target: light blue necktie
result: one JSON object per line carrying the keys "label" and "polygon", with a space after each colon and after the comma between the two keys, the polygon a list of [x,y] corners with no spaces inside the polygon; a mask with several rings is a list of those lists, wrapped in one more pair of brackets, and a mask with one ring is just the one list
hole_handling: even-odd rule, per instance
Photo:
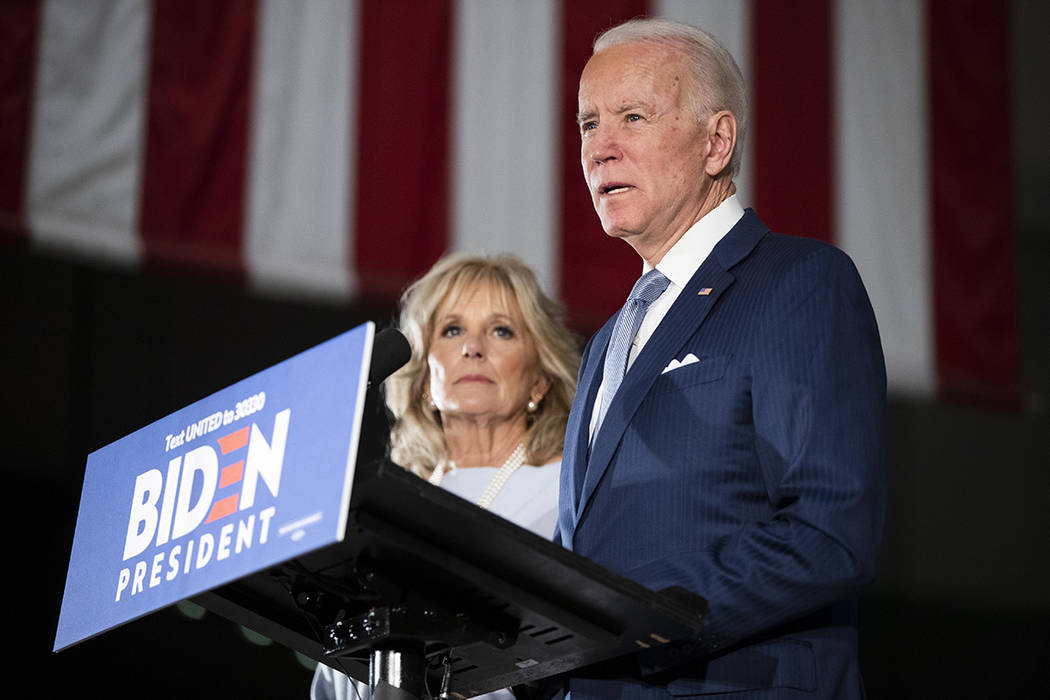
{"label": "light blue necktie", "polygon": [[626,372],[630,349],[648,308],[667,288],[669,281],[664,275],[654,268],[640,278],[634,286],[625,305],[621,311],[613,330],[606,356],[603,373],[603,388],[597,421],[592,436],[592,440],[598,433],[610,404],[618,389]]}

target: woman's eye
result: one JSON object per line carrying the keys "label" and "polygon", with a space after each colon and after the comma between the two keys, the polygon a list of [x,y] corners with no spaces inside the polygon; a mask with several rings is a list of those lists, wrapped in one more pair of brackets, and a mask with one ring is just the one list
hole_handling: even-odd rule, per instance
{"label": "woman's eye", "polygon": [[454,337],[460,334],[461,330],[459,326],[455,325],[449,325],[444,328],[441,332],[441,337]]}
{"label": "woman's eye", "polygon": [[499,326],[494,329],[495,336],[505,339],[509,339],[514,337],[514,332],[509,328],[505,326]]}

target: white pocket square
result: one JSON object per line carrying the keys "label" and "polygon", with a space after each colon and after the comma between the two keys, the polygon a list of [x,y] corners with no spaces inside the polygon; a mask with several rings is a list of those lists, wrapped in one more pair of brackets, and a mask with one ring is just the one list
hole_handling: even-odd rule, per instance
{"label": "white pocket square", "polygon": [[667,373],[685,366],[698,362],[700,361],[693,353],[689,353],[680,361],[676,359],[672,359],[670,363],[662,370],[661,374]]}

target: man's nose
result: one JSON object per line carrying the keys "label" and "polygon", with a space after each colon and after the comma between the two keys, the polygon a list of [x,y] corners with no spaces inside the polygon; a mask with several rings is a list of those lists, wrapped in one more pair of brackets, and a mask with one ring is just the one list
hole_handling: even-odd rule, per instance
{"label": "man's nose", "polygon": [[613,128],[599,125],[591,133],[584,146],[584,150],[586,158],[597,165],[610,161],[619,159],[622,155],[618,138]]}

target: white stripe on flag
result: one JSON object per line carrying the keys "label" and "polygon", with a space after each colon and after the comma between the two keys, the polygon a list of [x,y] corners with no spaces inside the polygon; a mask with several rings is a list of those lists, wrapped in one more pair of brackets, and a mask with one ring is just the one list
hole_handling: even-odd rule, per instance
{"label": "white stripe on flag", "polygon": [[507,0],[459,0],[455,7],[453,97],[451,248],[458,250],[514,253],[532,267],[548,295],[556,292],[558,275],[556,234],[558,119],[570,117],[558,113],[558,84],[556,59],[560,54],[560,32],[556,4],[551,0],[524,3]]}
{"label": "white stripe on flag", "polygon": [[88,255],[128,261],[138,260],[140,245],[136,234],[145,105],[144,82],[147,64],[150,5],[136,0],[102,0],[86,3],[75,0],[51,0],[43,5],[29,161],[26,207],[34,244],[69,249]]}
{"label": "white stripe on flag", "polygon": [[923,3],[873,3],[862,0],[839,0],[835,5],[835,54],[837,206],[836,218],[837,242],[856,261],[877,315],[891,387],[907,393],[934,393],[929,207],[927,125]]}
{"label": "white stripe on flag", "polygon": [[[716,37],[729,51],[737,62],[747,85],[751,85],[750,56],[750,2],[727,2],[723,0],[656,0],[655,9],[657,16],[699,27]],[[738,199],[744,207],[752,206],[752,163],[751,140],[745,136],[740,172],[735,179]]]}
{"label": "white stripe on flag", "polygon": [[265,0],[260,4],[251,141],[247,177],[245,254],[250,277],[255,285],[269,289],[286,289],[327,296],[346,296],[352,291],[352,251],[348,222],[353,220],[351,205],[354,120],[351,101],[356,92],[356,72],[350,69],[356,58],[356,13],[342,0],[289,3],[282,0]]}

